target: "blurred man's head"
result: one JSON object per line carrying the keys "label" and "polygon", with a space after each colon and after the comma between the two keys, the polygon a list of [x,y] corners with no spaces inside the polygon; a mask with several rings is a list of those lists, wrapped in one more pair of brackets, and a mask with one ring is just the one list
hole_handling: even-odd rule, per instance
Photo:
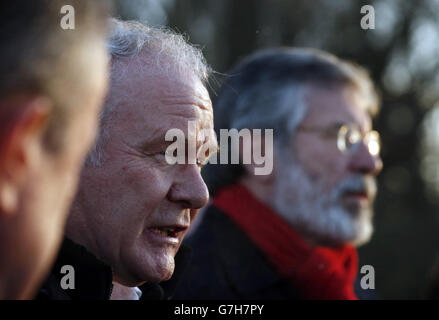
{"label": "blurred man's head", "polygon": [[43,279],[51,264],[61,239],[66,216],[77,185],[78,175],[85,155],[95,136],[98,113],[106,90],[108,60],[104,44],[108,7],[103,1],[67,1],[75,9],[75,30],[65,30],[60,27],[61,10],[66,1],[51,0],[19,1],[1,3],[0,54],[0,298],[29,298]]}
{"label": "blurred man's head", "polygon": [[274,171],[268,176],[253,175],[252,165],[208,167],[207,176],[212,193],[222,187],[238,181],[247,186],[254,194],[271,207],[302,234],[310,243],[322,245],[336,245],[344,243],[362,244],[370,238],[372,231],[373,204],[376,192],[375,176],[381,171],[382,164],[379,155],[379,135],[372,130],[372,117],[378,110],[378,98],[370,78],[362,68],[325,53],[310,50],[288,49],[278,49],[258,53],[246,59],[233,70],[215,102],[215,130],[223,128],[251,128],[274,129]]}
{"label": "blurred man's head", "polygon": [[[200,51],[187,43],[182,36],[162,29],[149,28],[138,23],[114,21],[109,46],[112,57],[110,90],[102,113],[99,137],[82,173],[79,191],[67,225],[67,236],[85,247],[113,268],[114,277],[117,282],[130,286],[138,285],[146,281],[159,281],[167,279],[173,274],[174,258],[184,236],[199,208],[207,203],[208,192],[200,173],[200,164],[168,164],[165,157],[166,148],[173,142],[166,141],[165,136],[168,129],[177,128],[188,134],[188,120],[196,123],[196,131],[209,130],[213,136],[213,113],[209,96],[204,84],[207,79],[209,70]],[[212,138],[209,143],[216,145],[216,139]]]}

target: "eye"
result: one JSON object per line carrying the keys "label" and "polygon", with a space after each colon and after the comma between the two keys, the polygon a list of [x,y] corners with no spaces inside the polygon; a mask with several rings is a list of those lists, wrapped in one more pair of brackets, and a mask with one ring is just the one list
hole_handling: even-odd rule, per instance
{"label": "eye", "polygon": [[160,157],[161,161],[164,160],[162,161],[166,161],[166,158],[170,156],[172,156],[166,151],[161,151],[163,152],[158,152],[156,155]]}
{"label": "eye", "polygon": [[178,154],[176,149],[172,150],[174,151],[169,151],[167,148],[166,150],[160,153],[160,154],[164,156],[168,156],[176,158]]}
{"label": "eye", "polygon": [[170,150],[166,149],[166,150],[158,152],[154,155],[157,157],[157,161],[158,161],[164,164],[171,165],[178,163],[178,153],[176,149]]}
{"label": "eye", "polygon": [[336,138],[338,135],[341,128],[341,126],[336,126],[338,127],[331,127],[326,130],[324,134],[329,138]]}
{"label": "eye", "polygon": [[147,157],[160,158],[165,158],[167,154],[167,152],[166,151],[154,152],[146,151],[142,151],[143,155]]}

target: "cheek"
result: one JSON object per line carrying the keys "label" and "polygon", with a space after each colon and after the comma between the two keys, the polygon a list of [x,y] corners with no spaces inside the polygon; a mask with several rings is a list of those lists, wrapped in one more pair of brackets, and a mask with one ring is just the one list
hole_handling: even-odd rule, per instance
{"label": "cheek", "polygon": [[126,221],[131,225],[138,224],[154,217],[166,201],[171,181],[168,174],[159,168],[155,167],[144,162],[144,158],[140,160],[121,166],[119,170],[115,171],[114,179],[110,184],[117,187],[117,192],[111,196],[118,199],[117,203],[119,214],[126,216],[130,216],[131,221]]}
{"label": "cheek", "polygon": [[167,174],[158,168],[142,163],[140,161],[134,165],[126,165],[122,167],[120,171],[121,183],[124,189],[129,190],[140,198],[144,199],[146,203],[155,202],[165,197],[169,188]]}
{"label": "cheek", "polygon": [[296,148],[296,157],[302,167],[312,181],[325,181],[324,184],[329,185],[335,184],[344,174],[345,161],[335,145],[331,145],[329,141],[327,142],[310,138],[297,139],[298,145],[303,147]]}

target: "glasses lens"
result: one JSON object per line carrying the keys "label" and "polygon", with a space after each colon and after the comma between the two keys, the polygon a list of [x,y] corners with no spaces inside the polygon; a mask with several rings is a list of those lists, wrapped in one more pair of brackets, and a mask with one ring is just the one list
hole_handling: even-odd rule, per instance
{"label": "glasses lens", "polygon": [[[343,153],[352,152],[356,146],[363,141],[363,137],[361,133],[358,129],[354,128],[350,128],[344,124],[338,131],[337,144],[338,149]],[[380,152],[381,148],[380,136],[377,131],[372,131],[367,133],[364,137],[364,143],[366,144],[371,155],[378,156]]]}
{"label": "glasses lens", "polygon": [[345,125],[343,125],[340,129],[338,135],[337,145],[339,150],[344,153],[346,153],[352,151],[353,147],[357,145],[359,141],[360,142],[362,138],[361,134],[357,129],[351,128]]}
{"label": "glasses lens", "polygon": [[361,134],[358,130],[354,129],[349,129],[346,136],[347,144],[348,149],[350,149],[359,142],[360,142],[362,138]]}
{"label": "glasses lens", "polygon": [[343,125],[344,126],[341,126],[338,132],[337,141],[337,147],[342,153],[346,153],[347,151],[347,134],[349,130],[347,126]]}
{"label": "glasses lens", "polygon": [[372,131],[368,133],[365,138],[365,141],[368,147],[370,154],[374,156],[378,156],[380,152],[381,146],[379,133],[376,131]]}

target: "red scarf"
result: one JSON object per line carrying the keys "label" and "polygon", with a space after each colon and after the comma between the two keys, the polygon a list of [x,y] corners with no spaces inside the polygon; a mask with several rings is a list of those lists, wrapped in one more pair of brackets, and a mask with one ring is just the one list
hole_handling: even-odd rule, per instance
{"label": "red scarf", "polygon": [[265,255],[274,266],[278,273],[290,281],[298,288],[302,298],[307,299],[314,299],[333,300],[337,299],[348,300],[356,300],[357,298],[354,292],[354,284],[358,267],[358,256],[355,248],[350,245],[345,245],[337,247],[311,247],[278,215],[258,200],[242,185],[234,185],[221,190],[213,200],[213,204],[227,214]]}

